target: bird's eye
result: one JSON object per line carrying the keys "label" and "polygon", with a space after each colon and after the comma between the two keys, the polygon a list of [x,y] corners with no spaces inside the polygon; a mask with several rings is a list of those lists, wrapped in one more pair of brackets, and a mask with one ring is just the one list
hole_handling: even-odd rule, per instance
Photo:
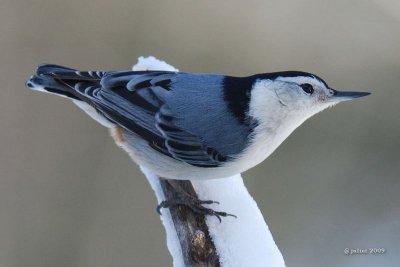
{"label": "bird's eye", "polygon": [[311,95],[314,91],[314,89],[312,85],[308,83],[305,83],[300,85],[303,90],[303,91],[309,95]]}

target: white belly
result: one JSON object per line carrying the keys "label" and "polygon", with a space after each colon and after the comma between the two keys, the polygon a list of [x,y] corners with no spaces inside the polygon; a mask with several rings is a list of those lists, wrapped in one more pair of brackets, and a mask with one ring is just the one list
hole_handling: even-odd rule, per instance
{"label": "white belly", "polygon": [[230,161],[219,167],[211,168],[197,167],[169,157],[158,152],[151,148],[145,140],[134,134],[123,134],[125,140],[118,139],[118,143],[131,157],[136,163],[147,168],[159,176],[165,178],[184,180],[201,179],[215,179],[228,177],[245,171],[257,165],[266,159],[279,145],[287,136],[283,135],[278,136],[270,132],[266,129],[258,129],[254,132],[256,141],[251,143],[247,149],[237,159]]}

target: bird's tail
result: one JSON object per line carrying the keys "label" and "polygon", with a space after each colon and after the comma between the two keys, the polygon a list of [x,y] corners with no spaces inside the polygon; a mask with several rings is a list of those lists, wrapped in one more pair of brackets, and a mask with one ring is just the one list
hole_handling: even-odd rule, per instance
{"label": "bird's tail", "polygon": [[82,100],[81,96],[79,93],[78,88],[93,86],[99,86],[101,78],[104,76],[104,72],[98,71],[92,71],[84,72],[69,68],[50,64],[43,64],[38,66],[36,73],[26,82],[26,86],[34,90],[51,93],[70,98],[77,100]]}

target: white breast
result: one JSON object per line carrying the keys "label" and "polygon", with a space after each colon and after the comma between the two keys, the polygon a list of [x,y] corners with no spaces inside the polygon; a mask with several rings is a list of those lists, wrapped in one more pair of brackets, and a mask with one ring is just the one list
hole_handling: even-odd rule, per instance
{"label": "white breast", "polygon": [[275,149],[298,127],[309,117],[303,114],[290,113],[290,109],[283,104],[274,90],[272,86],[272,82],[268,80],[263,80],[256,82],[252,90],[252,95],[248,114],[258,121],[258,125],[254,130],[251,143],[237,161],[233,162],[237,168],[242,169],[242,171],[247,170],[259,164],[272,154]]}

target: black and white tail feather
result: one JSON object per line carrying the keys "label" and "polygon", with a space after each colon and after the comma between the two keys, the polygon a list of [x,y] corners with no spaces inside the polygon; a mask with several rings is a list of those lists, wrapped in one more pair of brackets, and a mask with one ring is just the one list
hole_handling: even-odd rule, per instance
{"label": "black and white tail feather", "polygon": [[86,89],[99,87],[102,78],[106,72],[100,71],[79,71],[71,68],[50,64],[43,64],[38,66],[36,73],[26,82],[26,86],[34,90],[53,94],[71,99],[76,105],[87,113],[91,117],[104,126],[111,128],[115,125],[92,106],[90,102],[82,93],[84,93]]}
{"label": "black and white tail feather", "polygon": [[78,93],[83,88],[92,86],[97,87],[100,85],[100,81],[106,72],[94,71],[82,72],[73,69],[55,65],[43,64],[38,67],[36,74],[31,77],[26,84],[28,87],[35,90],[47,92],[63,96],[77,100],[81,98]]}

